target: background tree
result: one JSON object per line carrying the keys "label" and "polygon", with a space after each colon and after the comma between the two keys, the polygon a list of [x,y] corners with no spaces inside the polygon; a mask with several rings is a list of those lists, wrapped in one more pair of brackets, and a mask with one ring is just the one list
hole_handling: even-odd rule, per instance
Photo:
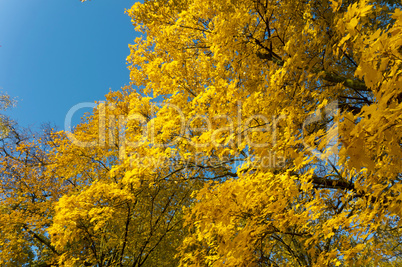
{"label": "background tree", "polygon": [[[0,110],[5,110],[15,105],[16,101],[13,99],[11,99],[9,95],[5,94],[0,94]],[[6,137],[9,131],[8,123],[9,124],[7,117],[2,114],[0,114],[0,139],[2,139]]]}
{"label": "background tree", "polygon": [[35,134],[31,131],[22,129],[15,124],[8,126],[8,136],[0,140],[0,171],[1,175],[0,192],[0,204],[1,210],[0,223],[1,239],[0,264],[4,266],[47,266],[46,264],[52,262],[52,256],[57,253],[50,240],[47,230],[51,223],[53,215],[53,203],[69,189],[58,177],[47,175],[47,169],[51,164],[47,154],[49,147],[46,140],[51,141],[50,128],[46,127],[43,133]]}

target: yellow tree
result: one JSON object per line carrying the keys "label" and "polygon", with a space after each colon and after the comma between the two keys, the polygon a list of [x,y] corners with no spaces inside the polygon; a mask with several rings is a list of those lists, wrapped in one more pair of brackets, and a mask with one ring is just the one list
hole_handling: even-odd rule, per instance
{"label": "yellow tree", "polygon": [[[131,137],[123,135],[128,119],[128,99],[139,100],[139,96],[128,87],[121,91],[108,93],[105,103],[99,103],[92,115],[88,115],[71,133],[61,132],[49,157],[53,159],[52,171],[65,182],[71,184],[73,188],[54,205],[54,215],[49,232],[52,244],[58,253],[55,257],[59,266],[161,266],[178,265],[174,257],[183,237],[183,221],[181,212],[182,206],[188,204],[193,183],[189,181],[168,183],[166,171],[153,172],[151,163],[146,163],[146,158],[140,158],[140,149],[136,155],[139,161],[130,163],[143,168],[138,181],[127,181],[124,174],[130,170],[123,168],[112,170],[112,166],[119,166],[124,159],[126,145],[133,143],[138,134],[133,131]],[[169,175],[177,179],[182,179],[181,174]],[[147,112],[145,106],[142,111]]]}
{"label": "yellow tree", "polygon": [[44,128],[46,132],[34,135],[31,131],[21,129],[15,124],[9,125],[7,137],[0,140],[0,171],[1,175],[0,188],[0,241],[1,245],[0,254],[0,265],[5,266],[47,266],[42,264],[52,263],[53,255],[58,253],[51,243],[47,230],[51,223],[53,215],[53,203],[70,188],[58,176],[47,176],[47,169],[51,162],[47,155],[50,147],[47,143],[52,141],[49,127]]}
{"label": "yellow tree", "polygon": [[[401,3],[396,1],[263,1],[259,0],[239,1],[155,1],[135,4],[128,12],[136,29],[143,33],[145,37],[136,39],[129,58],[132,83],[142,89],[147,98],[130,101],[129,115],[142,117],[138,110],[144,105],[152,105],[152,101],[163,99],[162,104],[154,108],[154,116],[144,127],[142,145],[126,149],[128,157],[125,163],[113,169],[126,168],[125,180],[138,182],[146,170],[130,165],[139,149],[148,157],[158,158],[173,155],[172,174],[185,168],[187,179],[212,180],[197,195],[193,206],[187,210],[188,234],[179,256],[183,266],[211,265],[215,266],[274,265],[327,266],[377,264],[399,256],[401,201],[401,91]],[[137,120],[127,126],[126,134],[136,131],[139,124]],[[387,245],[391,238],[393,246]]]}
{"label": "yellow tree", "polygon": [[[127,121],[128,99],[140,98],[128,87],[118,92],[110,92],[106,97],[106,101],[96,106],[92,115],[87,114],[72,132],[48,130],[42,135],[35,136],[29,131],[24,132],[12,126],[9,136],[2,140],[0,151],[1,184],[0,199],[1,214],[0,221],[1,235],[0,264],[6,266],[159,266],[178,265],[178,260],[173,258],[183,238],[183,229],[182,207],[188,205],[192,188],[196,188],[197,181],[184,181],[182,173],[170,174],[166,172],[142,172],[143,179],[137,183],[124,180],[125,169],[111,171],[112,166],[120,164],[124,158],[125,137],[123,133]],[[150,164],[139,158],[137,162],[131,162],[144,168],[152,168]],[[176,179],[171,184],[167,179]]]}
{"label": "yellow tree", "polygon": [[[9,95],[5,94],[1,94],[0,97],[0,110],[5,110],[9,108],[10,107],[14,106],[16,101],[13,99],[11,99]],[[7,117],[2,114],[0,114],[0,139],[2,139],[6,137],[9,131],[8,123],[9,124]]]}

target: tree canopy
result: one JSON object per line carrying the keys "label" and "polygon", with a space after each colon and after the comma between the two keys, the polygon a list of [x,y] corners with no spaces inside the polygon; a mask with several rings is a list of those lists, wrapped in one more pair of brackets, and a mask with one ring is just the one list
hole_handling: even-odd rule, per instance
{"label": "tree canopy", "polygon": [[[0,93],[0,111],[3,111],[15,105],[16,101],[15,99],[10,98],[10,96],[9,95],[4,93]],[[8,127],[10,123],[9,120],[6,115],[0,114],[0,139],[6,137],[9,131],[9,127]]]}
{"label": "tree canopy", "polygon": [[402,54],[402,5],[399,1],[361,0],[357,1],[245,0],[206,1],[202,0],[145,1],[135,3],[127,12],[136,30],[144,34],[129,45],[131,52],[127,59],[130,71],[131,85],[111,93],[70,133],[47,128],[41,135],[34,135],[14,128],[7,138],[2,139],[0,167],[1,171],[0,264],[7,266],[142,266],[396,266],[401,263],[402,247]]}

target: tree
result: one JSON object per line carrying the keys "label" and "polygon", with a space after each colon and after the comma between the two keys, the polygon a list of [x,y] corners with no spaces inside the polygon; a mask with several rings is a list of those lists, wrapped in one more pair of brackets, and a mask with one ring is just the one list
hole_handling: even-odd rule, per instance
{"label": "tree", "polygon": [[[9,95],[5,94],[1,94],[0,97],[0,110],[5,110],[15,105],[15,99],[11,99]],[[9,131],[9,127],[8,126],[9,122],[7,118],[7,117],[2,114],[0,114],[0,139],[5,138],[7,135]]]}
{"label": "tree", "polygon": [[[128,107],[124,99],[136,97],[128,86],[117,92],[110,92],[106,97],[106,101],[100,104],[93,110],[93,114],[87,114],[72,132],[58,131],[46,126],[42,134],[36,134],[19,128],[15,125],[10,128],[10,134],[3,140],[0,147],[1,187],[1,237],[0,264],[7,266],[164,266],[177,264],[178,260],[173,259],[183,238],[183,222],[181,209],[188,204],[192,190],[196,187],[197,181],[167,182],[164,173],[142,173],[143,181],[136,183],[124,181],[124,175],[127,170],[111,171],[112,166],[120,164],[125,140],[121,132],[124,130]],[[178,180],[182,178],[179,173],[171,176]]]}
{"label": "tree", "polygon": [[[120,166],[122,160],[121,156],[126,140],[121,133],[124,129],[128,111],[127,98],[135,99],[139,96],[128,87],[119,92],[110,92],[106,97],[106,101],[98,105],[93,114],[88,116],[74,131],[74,136],[60,132],[52,157],[56,162],[53,168],[59,177],[73,186],[72,190],[59,199],[55,207],[55,213],[50,231],[52,244],[59,253],[57,261],[60,266],[163,266],[174,265],[176,261],[174,257],[183,235],[181,208],[188,202],[195,183],[189,182],[175,183],[171,184],[164,180],[166,174],[142,171],[140,175],[141,181],[126,181],[126,175],[130,170],[122,168],[113,171],[112,166]],[[178,174],[173,176],[180,178]]]}
{"label": "tree", "polygon": [[[401,73],[401,3],[393,1],[192,1],[148,1],[137,3],[128,11],[136,28],[146,36],[135,40],[129,58],[132,82],[143,89],[143,93],[153,99],[166,98],[148,127],[156,133],[145,135],[147,154],[157,156],[174,148],[177,158],[173,172],[186,165],[188,171],[205,170],[202,176],[189,173],[188,178],[213,180],[200,190],[186,216],[189,232],[181,248],[181,265],[211,265],[215,266],[272,265],[328,266],[378,264],[390,258],[399,260],[401,197]],[[135,101],[131,101],[130,114],[138,114]],[[133,173],[141,172],[133,165]]]}
{"label": "tree", "polygon": [[57,253],[49,238],[47,229],[52,222],[53,210],[53,205],[59,197],[68,191],[68,187],[58,176],[48,176],[47,168],[52,164],[47,154],[51,140],[51,129],[46,127],[44,132],[36,135],[31,131],[22,129],[14,123],[8,126],[9,131],[8,136],[0,140],[0,171],[1,175],[0,190],[0,223],[1,239],[0,262],[1,266],[45,266],[41,264],[52,262],[52,256]]}

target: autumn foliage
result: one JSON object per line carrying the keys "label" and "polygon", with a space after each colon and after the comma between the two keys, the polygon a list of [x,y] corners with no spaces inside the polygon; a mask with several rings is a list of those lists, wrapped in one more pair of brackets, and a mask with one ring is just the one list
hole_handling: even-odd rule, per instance
{"label": "autumn foliage", "polygon": [[71,132],[49,130],[35,136],[13,127],[1,142],[0,265],[5,266],[399,266],[402,262],[402,69],[402,6],[400,2],[389,0],[332,1],[194,0],[154,0],[135,3],[127,12],[136,30],[144,34],[130,45],[129,65],[131,85],[111,93]]}

